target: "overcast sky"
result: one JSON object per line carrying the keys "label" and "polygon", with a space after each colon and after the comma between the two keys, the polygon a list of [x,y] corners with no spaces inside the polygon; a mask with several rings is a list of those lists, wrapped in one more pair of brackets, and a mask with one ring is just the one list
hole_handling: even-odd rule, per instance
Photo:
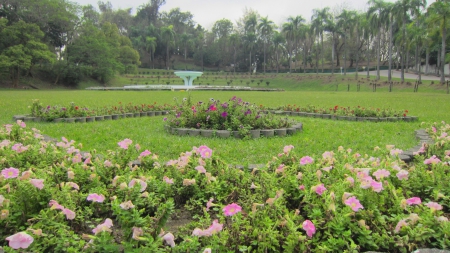
{"label": "overcast sky", "polygon": [[[225,18],[230,20],[234,23],[243,16],[245,8],[250,8],[257,11],[262,17],[266,16],[276,24],[280,25],[285,22],[288,17],[300,15],[308,21],[311,19],[313,9],[321,9],[328,6],[332,9],[345,7],[347,9],[366,11],[368,0],[166,0],[166,4],[162,6],[161,11],[169,11],[174,8],[179,7],[182,12],[190,12],[194,17],[194,21],[205,28],[210,29],[213,25],[215,21]],[[150,1],[147,0],[109,0],[112,4],[114,9],[123,8],[133,8],[134,12],[140,6]],[[82,5],[91,4],[98,8],[95,0],[72,0]],[[390,2],[396,2],[393,0],[386,0]],[[102,1],[107,3],[107,0]]]}

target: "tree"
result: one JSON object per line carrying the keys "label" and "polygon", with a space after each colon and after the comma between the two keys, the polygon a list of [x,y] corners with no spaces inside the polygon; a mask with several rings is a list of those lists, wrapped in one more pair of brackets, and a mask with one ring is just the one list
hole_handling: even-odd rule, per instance
{"label": "tree", "polygon": [[370,23],[373,29],[376,33],[376,38],[377,44],[376,42],[377,54],[377,75],[376,80],[380,80],[380,56],[381,38],[382,26],[383,20],[386,20],[386,17],[382,14],[385,14],[386,3],[382,0],[369,0],[370,7],[367,13]]}
{"label": "tree", "polygon": [[354,23],[356,16],[356,12],[354,11],[349,11],[344,9],[338,17],[338,26],[341,27],[342,31],[342,35],[344,42],[344,75],[346,75],[346,68],[347,70],[346,62],[348,58],[347,53],[348,48],[347,37],[350,37],[351,31],[354,25]]}
{"label": "tree", "polygon": [[230,44],[233,48],[233,74],[235,74],[236,66],[236,57],[238,45],[240,44],[240,36],[236,33],[234,33],[230,35],[229,42]]}
{"label": "tree", "polygon": [[447,37],[446,30],[449,25],[448,23],[450,15],[450,4],[448,1],[444,1],[440,0],[442,1],[437,1],[433,3],[429,6],[427,11],[428,15],[427,21],[430,26],[439,26],[440,30],[441,38],[441,46],[442,44],[441,52],[440,61],[441,59],[440,68],[440,82],[443,83],[445,82],[445,78],[444,71],[445,63],[446,41],[446,35]]}
{"label": "tree", "polygon": [[311,28],[315,31],[316,35],[320,37],[321,45],[322,66],[322,74],[324,70],[324,58],[323,37],[323,33],[327,24],[327,20],[330,19],[329,8],[330,7],[326,7],[322,9],[313,9],[313,14],[311,18]]}
{"label": "tree", "polygon": [[[184,50],[183,54],[184,56],[185,64],[187,63],[187,51],[188,49],[193,43],[192,39],[192,35],[191,34],[183,33],[180,37],[180,43]],[[185,69],[186,71],[187,69],[187,65],[185,65]]]}
{"label": "tree", "polygon": [[7,19],[0,18],[0,69],[7,69],[8,71],[14,87],[18,87],[20,75],[25,71],[29,74],[34,65],[38,63],[53,62],[55,61],[55,56],[42,41],[44,34],[36,24],[30,24],[20,20],[17,22],[7,26]]}
{"label": "tree", "polygon": [[170,68],[169,60],[170,58],[169,51],[171,44],[172,46],[175,40],[175,34],[173,30],[173,26],[171,25],[167,26],[165,26],[161,28],[161,37],[162,39],[165,43],[166,47],[166,67],[168,71]]}
{"label": "tree", "polygon": [[260,24],[259,22],[258,27],[259,33],[263,41],[263,52],[264,50],[263,57],[263,64],[264,74],[266,71],[266,46],[268,42],[273,31],[274,25],[273,21],[269,20],[268,17],[266,17],[260,19]]}
{"label": "tree", "polygon": [[285,39],[283,35],[278,32],[274,32],[272,40],[276,56],[276,66],[277,74],[279,71],[279,52],[282,48],[283,44],[285,43]]}

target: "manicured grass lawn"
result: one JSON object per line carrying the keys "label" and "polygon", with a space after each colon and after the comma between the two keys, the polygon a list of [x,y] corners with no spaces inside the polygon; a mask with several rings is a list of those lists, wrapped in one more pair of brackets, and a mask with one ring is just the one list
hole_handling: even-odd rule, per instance
{"label": "manicured grass lawn", "polygon": [[[189,150],[194,146],[206,145],[214,149],[216,154],[235,164],[265,163],[271,159],[274,153],[281,152],[284,146],[291,144],[295,146],[295,152],[300,155],[320,156],[324,151],[335,150],[341,145],[364,154],[371,152],[375,146],[384,146],[392,143],[398,148],[405,150],[417,144],[414,134],[414,130],[421,128],[421,122],[431,123],[441,121],[450,121],[448,95],[432,93],[386,92],[324,92],[302,91],[270,92],[220,92],[202,91],[191,93],[193,101],[203,101],[213,98],[225,101],[236,95],[246,101],[271,107],[289,104],[306,105],[310,104],[322,107],[353,106],[405,109],[412,115],[419,117],[419,122],[407,123],[402,122],[398,123],[345,122],[310,118],[295,118],[304,124],[304,132],[289,137],[251,140],[225,139],[193,137],[182,137],[169,135],[163,129],[163,117],[135,118],[82,124],[50,123],[28,123],[26,125],[40,129],[42,133],[57,138],[63,136],[83,144],[82,150],[90,151],[94,149],[101,153],[116,147],[118,142],[126,138],[159,155],[162,162],[178,157],[179,153]],[[38,99],[45,105],[67,105],[71,102],[92,108],[108,105],[131,103],[135,104],[156,102],[160,104],[169,103],[173,104],[176,97],[180,101],[189,94],[183,92],[155,91],[151,92],[111,91],[107,92],[91,91],[4,91],[0,91],[0,124],[12,123],[12,115],[29,113],[28,106],[32,104],[32,99]]]}

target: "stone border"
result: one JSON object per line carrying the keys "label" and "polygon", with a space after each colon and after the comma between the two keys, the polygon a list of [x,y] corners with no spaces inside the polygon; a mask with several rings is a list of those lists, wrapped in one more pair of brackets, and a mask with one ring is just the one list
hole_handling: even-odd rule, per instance
{"label": "stone border", "polygon": [[13,116],[13,121],[21,120],[25,122],[29,122],[33,121],[35,122],[39,122],[60,123],[58,122],[72,123],[76,122],[81,123],[85,123],[98,121],[111,120],[116,120],[124,118],[150,117],[157,116],[165,115],[169,114],[169,111],[147,111],[149,112],[127,113],[121,114],[107,115],[87,117],[60,118],[57,118],[51,121],[46,121],[45,118],[34,117],[27,115],[17,115]]}
{"label": "stone border", "polygon": [[268,112],[275,114],[291,116],[309,117],[318,118],[329,119],[343,121],[358,121],[381,122],[395,122],[402,121],[409,122],[418,121],[418,116],[394,117],[364,117],[348,116],[344,116],[329,114],[312,113],[302,112],[298,112],[278,110],[269,110]]}
{"label": "stone border", "polygon": [[[240,139],[244,137],[239,134],[239,131],[220,130],[202,129],[176,128],[174,128],[166,125],[165,128],[168,133],[173,135],[184,136],[200,136],[208,138],[216,137],[221,138],[235,138]],[[249,130],[249,136],[253,139],[264,137],[272,137],[276,136],[283,137],[289,135],[293,135],[297,132],[303,131],[303,123],[298,123],[289,128],[273,129],[259,129]]]}

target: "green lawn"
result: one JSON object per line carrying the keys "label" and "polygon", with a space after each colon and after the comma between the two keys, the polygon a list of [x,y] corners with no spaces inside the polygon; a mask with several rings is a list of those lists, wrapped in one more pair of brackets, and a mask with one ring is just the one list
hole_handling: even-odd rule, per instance
{"label": "green lawn", "polygon": [[[210,139],[199,137],[182,137],[169,135],[163,129],[163,117],[135,118],[82,124],[50,123],[28,123],[28,125],[40,129],[44,134],[57,138],[63,136],[83,144],[83,150],[89,151],[95,149],[100,153],[116,147],[118,141],[129,138],[143,147],[159,155],[161,162],[176,158],[183,151],[191,150],[192,146],[206,145],[213,148],[215,152],[230,162],[241,164],[262,163],[269,161],[274,153],[281,152],[283,147],[290,144],[295,145],[295,152],[301,155],[320,156],[324,151],[335,150],[340,146],[369,154],[374,147],[390,144],[405,150],[417,144],[414,134],[414,130],[421,128],[421,122],[427,122],[426,126],[433,122],[450,121],[448,95],[432,93],[386,92],[325,92],[303,91],[269,92],[221,92],[200,91],[191,93],[194,101],[204,101],[212,97],[224,101],[236,96],[253,103],[274,106],[290,104],[305,105],[311,104],[323,107],[344,106],[355,106],[406,109],[413,115],[419,117],[419,122],[409,123],[397,123],[347,122],[308,118],[296,118],[304,124],[304,132],[284,138],[263,138],[255,140],[221,139],[214,138]],[[121,103],[174,103],[174,98],[180,100],[189,94],[185,92],[153,91],[140,92],[126,91],[14,91],[2,90],[0,94],[0,124],[12,123],[12,115],[28,114],[32,99],[39,99],[45,105],[68,105],[71,101],[82,106],[94,107]]]}

